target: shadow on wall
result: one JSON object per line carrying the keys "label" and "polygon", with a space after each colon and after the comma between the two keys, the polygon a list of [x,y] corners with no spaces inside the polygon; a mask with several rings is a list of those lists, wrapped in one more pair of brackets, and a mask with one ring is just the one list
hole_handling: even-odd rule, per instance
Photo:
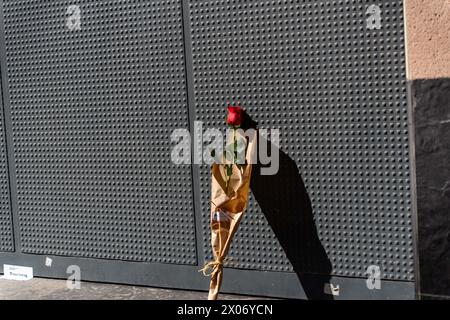
{"label": "shadow on wall", "polygon": [[449,216],[450,208],[450,165],[449,161],[450,155],[450,78],[443,78],[439,79],[431,79],[415,80],[410,83],[414,108],[416,156],[417,201],[418,211],[418,251],[420,271],[420,292],[423,298],[441,296],[446,299],[450,299],[450,220]]}
{"label": "shadow on wall", "polygon": [[[297,165],[287,154],[280,150],[280,167],[278,173],[272,176],[261,175],[260,165],[255,165],[252,177],[251,189],[255,198],[267,219],[300,281],[308,299],[316,300],[331,300],[333,296],[324,293],[325,284],[330,282],[332,266],[318,235],[315,223],[310,199]],[[247,115],[245,115],[242,129],[257,128],[257,124]],[[271,145],[272,152],[276,149],[275,145]],[[261,141],[262,144],[268,141]]]}

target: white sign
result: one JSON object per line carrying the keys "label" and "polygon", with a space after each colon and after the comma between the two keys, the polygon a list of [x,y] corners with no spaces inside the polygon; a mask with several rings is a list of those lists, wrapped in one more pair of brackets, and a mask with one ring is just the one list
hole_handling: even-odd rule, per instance
{"label": "white sign", "polygon": [[33,279],[33,268],[31,267],[20,266],[8,265],[4,264],[4,279],[13,280],[24,281]]}

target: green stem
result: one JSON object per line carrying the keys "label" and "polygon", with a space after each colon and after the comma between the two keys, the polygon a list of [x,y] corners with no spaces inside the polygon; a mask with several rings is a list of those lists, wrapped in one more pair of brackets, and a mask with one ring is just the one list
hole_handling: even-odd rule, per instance
{"label": "green stem", "polygon": [[230,176],[228,176],[228,165],[225,166],[227,173],[226,188],[226,194],[228,195],[229,184],[230,180]]}
{"label": "green stem", "polygon": [[233,166],[236,162],[237,154],[237,145],[236,132],[236,128],[233,128],[233,146],[234,150],[233,154],[234,158],[231,165],[227,165],[226,163],[225,167],[227,176],[226,187],[226,194],[228,194],[229,184],[231,179]]}

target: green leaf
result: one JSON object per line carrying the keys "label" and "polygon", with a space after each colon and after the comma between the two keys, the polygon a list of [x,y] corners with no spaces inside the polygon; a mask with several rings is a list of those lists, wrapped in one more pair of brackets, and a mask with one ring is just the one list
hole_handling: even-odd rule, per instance
{"label": "green leaf", "polygon": [[233,169],[232,166],[227,166],[227,173],[228,177],[231,177],[233,173]]}

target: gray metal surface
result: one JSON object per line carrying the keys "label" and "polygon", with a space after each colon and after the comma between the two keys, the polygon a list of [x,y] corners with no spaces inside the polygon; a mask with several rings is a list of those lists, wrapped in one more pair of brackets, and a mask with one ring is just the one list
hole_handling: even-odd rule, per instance
{"label": "gray metal surface", "polygon": [[66,27],[66,10],[74,1],[4,1],[6,49],[18,196],[18,212],[22,252],[178,264],[196,264],[195,231],[190,168],[173,166],[170,157],[170,135],[175,128],[188,128],[184,60],[184,49],[181,5],[180,1],[80,1],[82,22],[80,30],[73,31]]}
{"label": "gray metal surface", "polygon": [[[407,100],[405,68],[402,0],[381,2],[383,27],[379,30],[366,29],[366,8],[373,3],[367,0],[303,1],[172,0],[160,1],[121,0],[78,1],[81,11],[80,31],[66,27],[67,9],[73,1],[4,0],[3,87],[9,147],[12,203],[18,252],[0,254],[0,262],[33,266],[36,275],[65,278],[67,265],[79,265],[85,280],[207,290],[209,281],[197,271],[211,256],[209,232],[209,167],[175,167],[170,160],[170,134],[177,128],[193,128],[194,119],[204,121],[204,128],[224,128],[226,98],[240,102],[259,127],[281,129],[280,173],[272,177],[262,176],[255,167],[250,207],[235,240],[227,264],[224,292],[283,297],[330,298],[322,292],[327,282],[342,286],[340,299],[414,298],[414,271]],[[384,280],[382,290],[367,290],[365,273],[370,265],[379,266]],[[52,269],[44,265],[46,255],[55,260]]]}
{"label": "gray metal surface", "polygon": [[[242,104],[261,127],[281,129],[281,170],[277,177],[258,177],[253,186],[254,195],[247,215],[233,245],[229,264],[238,268],[278,271],[330,272],[336,276],[365,277],[368,266],[375,265],[381,267],[383,279],[413,281],[414,273],[409,156],[407,91],[405,69],[402,1],[382,2],[383,26],[381,30],[366,30],[366,9],[373,1],[224,1],[190,1],[197,118],[212,127],[223,127],[224,105],[227,97]],[[209,168],[203,167],[201,182],[203,212],[209,209]],[[209,238],[208,218],[205,213],[203,238]],[[299,258],[294,267],[285,257],[291,253]],[[314,239],[315,228],[312,215],[318,230],[318,239]],[[210,249],[205,246],[205,253],[209,255]],[[313,208],[308,205],[308,194]]]}
{"label": "gray metal surface", "polygon": [[[198,272],[198,267],[183,265],[147,263],[73,257],[49,256],[53,262],[51,267],[45,266],[46,256],[11,253],[0,254],[0,262],[6,262],[16,265],[25,265],[33,267],[35,274],[41,277],[65,279],[70,275],[66,272],[68,266],[75,265],[80,266],[82,281],[122,283],[123,284],[156,286],[157,287],[207,291],[209,287],[209,281]],[[223,293],[245,294],[249,295],[286,298],[307,298],[308,283],[300,283],[299,279],[294,273],[274,272],[259,272],[252,270],[241,270],[229,268],[225,270],[224,276],[226,280],[223,284]],[[405,299],[409,300],[414,299],[414,283],[399,281],[384,281],[381,290],[367,290],[366,279],[341,277],[325,277],[327,281],[341,287],[340,295],[332,298],[337,300],[356,299]],[[309,281],[318,291],[323,290],[323,276],[311,276]],[[0,274],[3,270],[3,264],[0,264]]]}
{"label": "gray metal surface", "polygon": [[[3,109],[0,112],[0,252],[7,252],[14,251],[14,245],[13,230],[12,217],[10,203],[9,180],[6,147],[4,118]],[[1,92],[0,97],[2,98]]]}

